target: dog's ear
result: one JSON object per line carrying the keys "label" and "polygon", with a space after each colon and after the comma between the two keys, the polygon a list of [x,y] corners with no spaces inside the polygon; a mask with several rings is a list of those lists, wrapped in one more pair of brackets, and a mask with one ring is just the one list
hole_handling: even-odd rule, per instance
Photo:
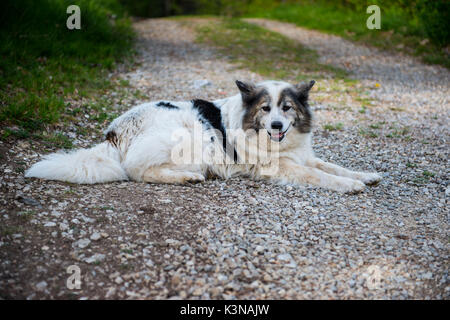
{"label": "dog's ear", "polygon": [[237,86],[240,91],[242,98],[244,102],[250,102],[254,96],[256,92],[256,88],[254,84],[250,82],[244,82],[237,80],[235,82]]}
{"label": "dog's ear", "polygon": [[315,82],[316,81],[312,80],[308,83],[301,83],[296,85],[295,88],[297,89],[297,93],[298,99],[302,102],[306,102],[308,99],[309,92],[315,83]]}

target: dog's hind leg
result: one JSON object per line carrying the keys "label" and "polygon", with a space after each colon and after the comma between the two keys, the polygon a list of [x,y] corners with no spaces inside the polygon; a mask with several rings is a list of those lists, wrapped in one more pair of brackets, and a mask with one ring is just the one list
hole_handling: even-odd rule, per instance
{"label": "dog's hind leg", "polygon": [[144,173],[143,177],[143,181],[153,183],[183,184],[190,182],[203,182],[205,179],[204,175],[200,172],[195,170],[191,171],[184,168],[169,164],[164,164],[166,165],[153,166],[147,169]]}
{"label": "dog's hind leg", "polygon": [[314,158],[306,161],[306,165],[310,167],[316,168],[323,171],[333,175],[350,178],[361,181],[367,185],[377,184],[382,178],[378,173],[374,173],[353,171],[347,169],[331,163],[326,162],[318,158]]}

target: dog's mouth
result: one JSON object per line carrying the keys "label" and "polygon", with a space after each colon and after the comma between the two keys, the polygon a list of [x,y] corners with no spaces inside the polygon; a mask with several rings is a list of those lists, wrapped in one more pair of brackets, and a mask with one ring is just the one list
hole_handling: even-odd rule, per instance
{"label": "dog's mouth", "polygon": [[270,139],[277,142],[281,142],[285,137],[287,133],[287,132],[290,128],[290,124],[289,126],[284,132],[278,131],[267,131],[269,136],[270,136]]}

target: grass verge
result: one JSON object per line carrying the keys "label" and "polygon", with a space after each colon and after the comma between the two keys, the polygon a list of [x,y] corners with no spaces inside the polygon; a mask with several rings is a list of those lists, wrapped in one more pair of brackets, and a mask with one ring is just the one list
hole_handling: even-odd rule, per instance
{"label": "grass verge", "polygon": [[272,3],[267,7],[262,7],[257,5],[249,6],[245,17],[257,17],[273,19],[293,23],[308,28],[322,31],[337,35],[350,40],[360,42],[387,50],[398,51],[420,57],[425,63],[438,64],[450,68],[450,53],[448,45],[446,46],[433,44],[427,37],[418,19],[399,7],[391,6],[381,6],[381,30],[371,30],[366,27],[366,21],[369,16],[365,11],[366,7],[362,7],[357,10],[324,1],[305,1],[298,3]]}
{"label": "grass verge", "polygon": [[[118,1],[114,0],[82,0],[78,1],[52,0],[35,1],[31,0],[7,0],[0,3],[0,123],[3,127],[0,137],[3,141],[9,137],[38,139],[64,147],[71,147],[67,137],[52,133],[52,126],[72,115],[71,102],[78,101],[84,98],[92,98],[113,88],[116,84],[106,78],[107,72],[115,67],[116,63],[131,55],[134,35],[130,21],[124,15]],[[72,4],[79,5],[81,13],[81,30],[69,30],[66,26],[66,19],[70,16],[66,12],[67,7]]]}
{"label": "grass verge", "polygon": [[229,58],[243,68],[245,68],[269,78],[300,81],[315,78],[327,78],[331,77],[341,79],[345,79],[347,74],[344,70],[328,65],[320,64],[316,52],[304,47],[300,44],[278,33],[270,31],[261,27],[236,19],[225,19],[219,20],[213,19],[201,24],[198,28],[198,42],[205,43],[215,46],[221,53]]}

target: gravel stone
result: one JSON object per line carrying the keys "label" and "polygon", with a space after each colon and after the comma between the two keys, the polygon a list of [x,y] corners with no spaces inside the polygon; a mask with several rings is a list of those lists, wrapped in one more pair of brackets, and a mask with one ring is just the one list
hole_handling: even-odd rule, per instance
{"label": "gravel stone", "polygon": [[102,238],[101,234],[97,232],[93,233],[90,237],[91,240],[96,241]]}
{"label": "gravel stone", "polygon": [[93,263],[97,263],[103,261],[105,259],[105,255],[103,254],[95,254],[93,255],[89,258],[86,259],[85,262],[90,264]]}
{"label": "gravel stone", "polygon": [[88,247],[91,241],[88,239],[81,239],[79,240],[78,241],[74,243],[74,246],[78,247],[82,249],[87,247],[87,245]]}
{"label": "gravel stone", "polygon": [[56,226],[56,223],[54,222],[48,222],[44,224],[44,227],[52,227]]}
{"label": "gravel stone", "polygon": [[46,281],[42,281],[36,284],[36,288],[38,291],[42,291],[46,290],[46,289],[48,285]]}

